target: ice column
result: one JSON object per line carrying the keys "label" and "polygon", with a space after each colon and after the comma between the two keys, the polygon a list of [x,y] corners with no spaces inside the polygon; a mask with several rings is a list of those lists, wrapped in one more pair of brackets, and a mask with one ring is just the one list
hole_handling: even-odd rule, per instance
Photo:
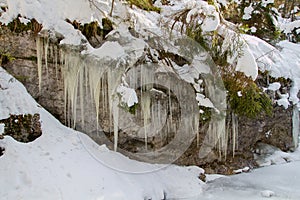
{"label": "ice column", "polygon": [[293,140],[295,149],[298,147],[299,143],[299,109],[297,105],[294,105],[293,108],[292,125]]}

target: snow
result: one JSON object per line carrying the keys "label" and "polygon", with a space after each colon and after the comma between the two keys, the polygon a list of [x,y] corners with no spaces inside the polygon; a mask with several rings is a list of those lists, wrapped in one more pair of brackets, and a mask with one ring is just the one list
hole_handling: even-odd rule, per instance
{"label": "snow", "polygon": [[257,28],[253,26],[250,28],[250,30],[253,34],[254,33],[257,31]]}
{"label": "snow", "polygon": [[282,95],[282,99],[276,101],[283,105],[287,108],[290,100],[292,104],[296,104],[299,102],[298,95],[297,97],[300,87],[300,44],[291,43],[285,40],[281,41],[277,44],[278,49],[269,44],[262,40],[256,37],[247,35],[243,35],[243,37],[247,42],[248,46],[250,49],[251,53],[254,57],[259,69],[264,72],[265,71],[269,71],[270,76],[277,78],[282,77],[291,79],[293,82],[288,99],[286,95]]}
{"label": "snow", "polygon": [[268,4],[273,4],[274,2],[274,0],[262,0],[262,6],[266,7]]}
{"label": "snow", "polygon": [[213,5],[209,5],[207,2],[201,1],[189,1],[186,7],[192,9],[188,12],[187,17],[187,23],[190,23],[192,17],[197,14],[203,14],[205,17],[202,22],[201,27],[202,31],[206,32],[210,32],[216,30],[216,29],[220,23],[220,20],[219,15],[214,6]]}
{"label": "snow", "polygon": [[280,94],[279,97],[280,95],[280,99],[276,100],[276,102],[279,106],[283,106],[286,110],[288,108],[290,104],[288,98],[289,98],[289,94]]}
{"label": "snow", "polygon": [[200,199],[207,200],[205,199],[218,200],[258,200],[262,200],[268,197],[271,197],[271,199],[281,200],[285,199],[296,200],[300,198],[299,183],[300,185],[300,176],[299,172],[300,162],[298,161],[285,164],[275,165],[254,170],[248,173],[244,173],[228,177],[229,176],[218,178],[207,183],[205,191],[204,189],[204,194]]}
{"label": "snow", "polygon": [[223,6],[227,6],[228,2],[227,0],[217,0],[217,2],[221,4]]}
{"label": "snow", "polygon": [[282,85],[278,82],[276,82],[269,84],[269,85],[267,89],[273,91],[279,90],[281,86]]}
{"label": "snow", "polygon": [[126,87],[127,86],[121,85],[117,87],[117,94],[118,92],[121,96],[121,101],[127,105],[129,107],[133,106],[133,105],[138,103],[138,98],[136,93],[134,89]]}
{"label": "snow", "polygon": [[224,52],[228,50],[232,52],[232,55],[228,56],[227,61],[229,64],[233,64],[233,66],[236,62],[235,70],[237,71],[244,72],[245,75],[252,78],[254,81],[257,77],[258,73],[258,65],[254,54],[249,42],[243,37],[242,37],[237,33],[229,29],[224,25],[220,25],[218,28],[218,32],[223,38],[224,36],[224,41],[222,45],[222,51]]}
{"label": "snow", "polygon": [[206,98],[203,94],[197,93],[196,100],[198,101],[198,105],[201,106],[207,107],[210,108],[215,108],[215,107],[212,102],[211,102],[209,98]]}
{"label": "snow", "polygon": [[238,97],[242,97],[243,96],[241,91],[238,91],[237,93]]}
{"label": "snow", "polygon": [[243,72],[248,76],[255,80],[257,78],[258,74],[258,69],[257,64],[255,60],[255,58],[252,53],[248,46],[249,45],[244,45],[242,49],[242,55],[238,57],[236,68],[237,71]]}
{"label": "snow", "polygon": [[276,194],[272,191],[268,190],[262,190],[264,191],[260,191],[262,192],[260,193],[262,197],[268,197],[268,198],[273,196]]}
{"label": "snow", "polygon": [[84,134],[75,131],[62,125],[44,109],[39,106],[20,83],[0,68],[0,85],[7,89],[0,90],[0,109],[1,119],[8,117],[10,113],[18,114],[35,113],[39,113],[41,118],[42,132],[42,136],[30,143],[19,143],[9,136],[4,136],[4,140],[0,140],[0,146],[5,148],[5,153],[0,158],[0,174],[1,178],[0,183],[1,188],[0,193],[1,199],[26,199],[30,200],[39,199],[72,199],[76,200],[89,199],[107,199],[111,200],[128,199],[163,199],[165,194],[171,199],[196,197],[201,193],[203,184],[198,178],[198,175],[204,171],[197,167],[180,167],[172,165],[154,165],[138,162],[130,159],[118,153],[110,151],[104,146],[99,146]]}
{"label": "snow", "polygon": [[300,20],[295,20],[295,21],[287,23],[282,23],[280,28],[282,29],[285,34],[291,33],[294,29],[299,28],[300,28]]}
{"label": "snow", "polygon": [[234,173],[239,174],[239,173],[248,172],[250,171],[250,168],[249,167],[245,167],[242,169],[234,170]]}
{"label": "snow", "polygon": [[250,6],[244,8],[244,16],[243,14],[242,19],[247,20],[251,19],[251,15],[254,9],[252,6],[252,4],[248,5]]}
{"label": "snow", "polygon": [[0,135],[4,133],[4,130],[5,124],[0,123]]}
{"label": "snow", "polygon": [[125,53],[123,48],[118,42],[114,42],[106,41],[101,47],[97,49],[93,49],[87,53],[98,55],[101,58],[107,58],[116,59],[121,57],[126,54]]}

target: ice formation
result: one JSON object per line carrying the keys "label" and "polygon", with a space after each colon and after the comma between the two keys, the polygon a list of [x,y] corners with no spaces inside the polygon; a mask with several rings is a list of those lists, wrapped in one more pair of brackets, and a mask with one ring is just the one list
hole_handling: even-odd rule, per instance
{"label": "ice formation", "polygon": [[299,121],[299,109],[297,105],[294,105],[293,107],[292,124],[292,130],[294,145],[295,150],[298,147],[299,143],[299,135],[300,137],[299,130],[300,126]]}

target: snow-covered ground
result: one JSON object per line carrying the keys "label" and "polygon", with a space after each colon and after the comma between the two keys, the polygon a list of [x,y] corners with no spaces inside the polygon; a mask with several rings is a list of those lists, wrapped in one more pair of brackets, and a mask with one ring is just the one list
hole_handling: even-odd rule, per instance
{"label": "snow-covered ground", "polygon": [[198,199],[225,200],[255,200],[264,199],[268,198],[276,200],[295,200],[300,199],[300,192],[299,188],[300,184],[300,162],[298,161],[286,164],[276,165],[260,168],[249,173],[242,174],[226,177],[219,178],[207,183],[204,188],[203,197]]}

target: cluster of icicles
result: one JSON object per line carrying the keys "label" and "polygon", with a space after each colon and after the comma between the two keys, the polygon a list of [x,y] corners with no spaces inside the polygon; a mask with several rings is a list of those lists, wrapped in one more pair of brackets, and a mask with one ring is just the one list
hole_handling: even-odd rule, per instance
{"label": "cluster of icicles", "polygon": [[[42,74],[43,70],[48,70],[48,56],[53,56],[56,68],[61,67],[62,74],[64,85],[65,111],[68,126],[75,128],[77,122],[81,122],[81,126],[84,127],[86,111],[93,107],[93,112],[88,114],[95,114],[95,121],[98,129],[99,123],[99,116],[100,106],[108,110],[104,111],[109,115],[109,123],[113,126],[114,140],[114,150],[117,150],[118,145],[119,117],[120,102],[115,90],[120,84],[125,73],[129,67],[125,64],[121,64],[117,61],[106,62],[88,57],[83,60],[82,56],[67,49],[59,49],[53,45],[49,45],[49,40],[45,37],[37,37],[36,43],[37,47],[38,73],[40,92],[42,89]],[[219,149],[219,153],[226,156],[229,133],[226,129],[225,120],[225,115],[221,117],[216,114],[215,120],[211,120],[206,136],[200,149],[200,157],[205,156],[214,148]],[[179,127],[178,136],[175,143],[170,145],[176,148],[182,146],[187,140],[191,140],[198,134],[199,116],[199,108],[194,108],[186,102],[187,105],[181,105],[179,109],[187,111],[181,113],[182,117]],[[148,118],[162,116],[163,119],[166,115],[152,112],[161,112],[161,109],[151,109],[151,99],[145,94],[140,100],[141,107],[143,112],[144,126],[141,130],[144,132],[145,146],[147,150],[147,142],[149,127],[147,130]],[[215,99],[214,103],[219,102],[223,102],[223,107],[227,107],[224,103],[224,92],[213,92],[209,97]],[[145,73],[140,73],[140,77],[134,77],[133,81],[141,80],[146,83],[152,81],[151,73],[147,72]],[[231,134],[236,145],[237,126],[236,124],[237,120],[232,120],[233,130]],[[159,127],[150,127],[156,130],[161,130],[162,123],[160,123],[161,119],[150,119]],[[188,94],[179,94],[182,86],[177,86],[178,94],[184,103],[186,96],[191,96]],[[213,84],[208,85],[210,91],[215,89]],[[176,154],[175,152],[169,152],[165,155]],[[130,85],[134,88],[134,84]],[[168,85],[171,87],[172,83]]]}
{"label": "cluster of icicles", "polygon": [[[59,66],[61,68],[64,84],[65,108],[66,118],[69,123],[67,124],[75,129],[76,123],[81,122],[81,126],[84,127],[86,111],[94,110],[91,114],[95,114],[95,121],[98,129],[100,107],[102,108],[101,112],[106,112],[109,117],[109,123],[113,126],[114,138],[114,150],[117,150],[118,141],[119,121],[127,119],[119,119],[120,100],[116,93],[116,89],[121,83],[125,73],[129,68],[126,64],[115,61],[106,62],[90,58],[83,59],[78,53],[73,53],[69,50],[60,49],[54,45],[49,45],[49,40],[45,37],[37,37],[36,41],[37,49],[39,88],[41,93],[43,83],[42,70],[48,71],[48,56],[52,56],[55,66],[57,75]],[[222,115],[213,113],[206,136],[203,141],[197,141],[202,144],[199,153],[199,157],[205,157],[215,148],[219,150],[220,155],[226,156],[228,149],[228,141],[231,140],[233,151],[237,149],[238,129],[238,122],[237,118],[233,113],[226,125],[224,111]],[[159,104],[155,109],[151,108],[151,100],[146,92],[139,101],[143,112],[144,126],[141,130],[144,134],[145,144],[145,148],[147,151],[147,142],[149,127],[152,129],[160,130],[162,126],[161,122],[166,118],[166,111],[161,109]],[[181,105],[181,109],[186,109],[187,111],[181,122],[185,124],[185,130],[178,131],[183,135],[177,138],[178,141],[183,140],[192,132],[198,134],[199,113],[189,119],[188,112],[195,113],[188,105]],[[222,108],[226,111],[226,95],[224,91],[216,91],[215,85],[206,80],[208,97],[213,100],[214,104],[222,103]],[[138,78],[133,72],[132,88],[136,89],[134,83],[139,80],[145,83],[153,82],[154,77],[148,72],[144,73],[140,73]],[[299,114],[298,109],[294,109],[293,124],[293,133],[295,144],[298,145],[299,127]],[[150,118],[153,118],[154,127],[147,125]],[[176,89],[180,94],[180,87],[174,89],[176,94]],[[167,155],[173,154],[170,151]],[[186,122],[186,118],[191,120]]]}

